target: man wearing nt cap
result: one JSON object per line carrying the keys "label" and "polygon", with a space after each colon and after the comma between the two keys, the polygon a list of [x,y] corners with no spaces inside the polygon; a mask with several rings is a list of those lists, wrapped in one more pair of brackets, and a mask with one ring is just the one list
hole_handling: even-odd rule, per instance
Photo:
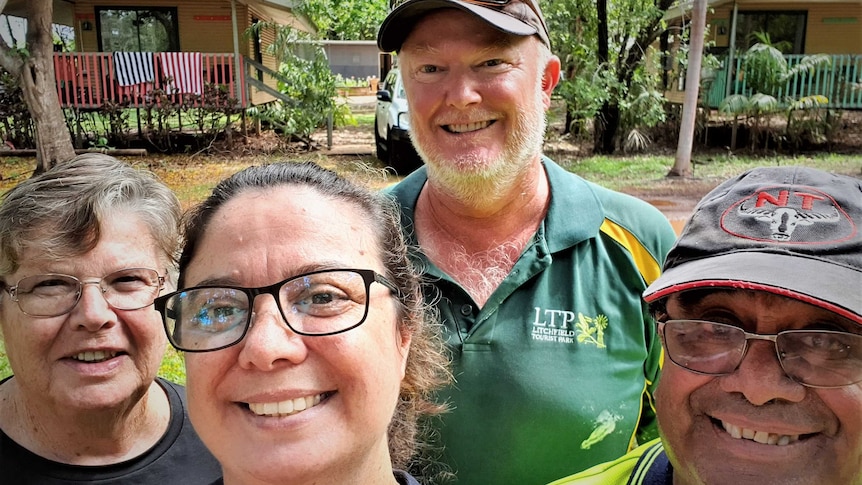
{"label": "man wearing nt cap", "polygon": [[862,223],[862,180],[797,166],[753,169],[717,187],[700,202],[667,259],[662,276],[646,290],[645,297],[655,314],[669,363],[664,367],[656,394],[660,440],[648,443],[622,458],[554,483],[560,485],[674,484],[679,485],[862,485]]}
{"label": "man wearing nt cap", "polygon": [[653,321],[639,295],[656,277],[675,236],[667,220],[650,204],[587,182],[542,155],[546,111],[560,74],[560,60],[551,53],[547,27],[536,1],[409,0],[396,5],[381,26],[377,43],[383,51],[396,51],[410,109],[412,141],[426,164],[389,191],[401,204],[405,233],[421,250],[415,257],[430,283],[426,296],[440,311],[457,381],[439,397],[453,405],[437,426],[444,448],[443,460],[461,485],[541,484],[619,456],[655,434],[651,394],[660,366],[660,346]]}

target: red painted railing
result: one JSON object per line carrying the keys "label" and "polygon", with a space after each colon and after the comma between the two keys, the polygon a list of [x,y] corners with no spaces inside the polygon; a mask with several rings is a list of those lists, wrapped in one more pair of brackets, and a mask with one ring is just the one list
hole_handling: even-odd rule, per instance
{"label": "red painted railing", "polygon": [[[198,105],[202,104],[202,98],[192,93],[183,93],[171,84],[162,67],[162,53],[153,53],[153,81],[128,86],[121,86],[117,79],[113,53],[55,53],[54,62],[57,90],[62,107],[92,109],[101,107],[107,103],[126,105],[130,107],[142,106],[152,102],[153,90],[162,90],[173,100]],[[201,53],[200,62],[200,75],[203,83],[227,87],[228,98],[236,99],[240,107],[247,107],[248,103],[244,78],[238,90],[236,82],[236,65],[234,55],[225,53]]]}

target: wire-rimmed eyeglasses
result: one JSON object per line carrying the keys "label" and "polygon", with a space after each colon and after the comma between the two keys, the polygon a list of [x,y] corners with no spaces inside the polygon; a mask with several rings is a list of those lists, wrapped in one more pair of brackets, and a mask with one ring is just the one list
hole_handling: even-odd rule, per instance
{"label": "wire-rimmed eyeglasses", "polygon": [[395,295],[402,294],[394,284],[374,271],[366,269],[327,269],[297,275],[271,285],[255,288],[214,285],[195,286],[156,298],[155,309],[161,313],[165,329],[170,342],[176,349],[188,352],[202,352],[219,350],[237,344],[244,338],[252,323],[254,298],[262,294],[272,295],[287,326],[295,333],[307,336],[325,336],[345,332],[361,325],[368,315],[370,285],[375,282],[385,286]]}
{"label": "wire-rimmed eyeglasses", "polygon": [[658,324],[668,358],[675,364],[695,373],[716,376],[729,375],[736,371],[746,355],[749,340],[764,340],[773,342],[780,365],[789,378],[808,387],[825,388],[835,388],[862,382],[862,335],[840,331],[824,330],[785,330],[773,335],[751,333],[733,325],[699,320],[669,320]]}
{"label": "wire-rimmed eyeglasses", "polygon": [[159,274],[157,270],[148,268],[126,268],[109,274],[96,281],[83,281],[74,276],[62,274],[40,274],[21,278],[14,286],[8,287],[7,291],[23,313],[33,317],[56,317],[70,312],[80,301],[84,285],[93,284],[98,285],[104,298],[112,308],[120,310],[136,310],[151,305],[164,284],[165,278]]}

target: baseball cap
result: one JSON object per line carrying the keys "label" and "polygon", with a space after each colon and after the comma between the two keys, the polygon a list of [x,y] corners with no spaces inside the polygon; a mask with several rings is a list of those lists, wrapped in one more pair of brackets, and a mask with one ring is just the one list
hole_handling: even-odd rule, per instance
{"label": "baseball cap", "polygon": [[752,169],[719,185],[699,202],[676,243],[668,254],[662,273],[644,292],[644,301],[651,302],[680,291],[717,287],[760,290],[796,299],[825,309],[862,324],[862,191],[862,180],[806,167],[771,167]]}
{"label": "baseball cap", "polygon": [[397,5],[384,20],[379,30],[377,41],[379,49],[384,52],[399,51],[403,43],[419,20],[431,11],[443,8],[455,8],[476,15],[493,27],[504,32],[521,36],[537,35],[550,48],[548,29],[538,4],[538,0],[406,0]]}

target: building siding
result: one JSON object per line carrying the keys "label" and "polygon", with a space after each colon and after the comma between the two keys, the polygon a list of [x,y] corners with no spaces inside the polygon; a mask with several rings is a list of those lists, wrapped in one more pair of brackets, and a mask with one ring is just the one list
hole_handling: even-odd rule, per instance
{"label": "building siding", "polygon": [[[739,2],[738,12],[755,11],[808,11],[805,38],[804,54],[862,54],[862,3],[805,3],[801,2],[771,3]],[[708,40],[714,41],[716,47],[729,47],[732,12],[732,5],[724,5],[715,8],[714,13],[708,15],[707,21],[710,27]],[[725,34],[720,34],[723,26]]]}

